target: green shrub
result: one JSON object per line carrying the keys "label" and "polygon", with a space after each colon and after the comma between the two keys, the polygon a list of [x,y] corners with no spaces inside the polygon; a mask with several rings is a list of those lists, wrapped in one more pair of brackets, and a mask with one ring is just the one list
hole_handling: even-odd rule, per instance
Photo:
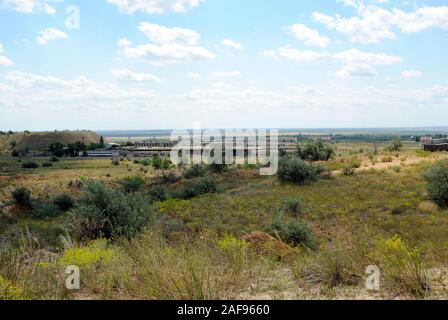
{"label": "green shrub", "polygon": [[299,158],[295,157],[285,157],[280,159],[279,166],[277,174],[279,178],[282,182],[286,182],[298,184],[303,184],[310,181],[316,181],[319,177],[325,170],[322,166],[318,165],[309,164]]}
{"label": "green shrub", "polygon": [[54,165],[50,162],[46,162],[42,164],[42,167],[46,168],[51,167]]}
{"label": "green shrub", "polygon": [[39,166],[36,162],[30,161],[28,161],[22,164],[22,168],[30,169],[34,169],[39,167]]}
{"label": "green shrub", "polygon": [[282,198],[281,204],[282,202],[282,210],[286,212],[296,216],[302,213],[304,203],[303,198],[299,197],[288,197],[283,199]]}
{"label": "green shrub", "polygon": [[448,206],[448,161],[444,160],[438,162],[424,173],[424,179],[426,180],[427,186],[428,197],[441,207],[445,207]]}
{"label": "green shrub", "polygon": [[155,170],[161,170],[163,166],[163,162],[161,158],[156,156],[157,157],[154,157],[152,161],[152,165]]}
{"label": "green shrub", "polygon": [[297,154],[301,159],[311,161],[327,161],[331,159],[335,156],[335,152],[334,148],[330,145],[323,143],[321,139],[316,142],[308,142],[303,145],[297,145]]}
{"label": "green shrub", "polygon": [[386,149],[388,151],[392,152],[396,151],[400,151],[403,145],[400,139],[396,139],[392,141],[391,145],[387,146]]}
{"label": "green shrub", "polygon": [[286,225],[286,229],[284,231],[284,237],[287,242],[292,244],[296,246],[301,245],[305,246],[309,248],[315,248],[316,244],[313,236],[311,231],[306,224],[296,221],[292,221]]}
{"label": "green shrub", "polygon": [[313,249],[317,246],[316,245],[312,232],[304,223],[294,220],[286,223],[284,218],[282,215],[278,215],[273,218],[272,223],[266,228],[266,232],[274,236],[280,237],[284,241],[292,245],[296,246],[301,245]]}
{"label": "green shrub", "polygon": [[70,228],[73,234],[76,238],[81,240],[94,239],[102,237],[107,238],[118,237],[123,236],[129,238],[135,236],[146,225],[151,221],[153,214],[150,204],[144,196],[138,193],[127,194],[122,189],[107,189],[101,181],[89,181],[86,185],[84,196],[77,202],[71,212]]}
{"label": "green shrub", "polygon": [[121,180],[119,183],[122,187],[125,192],[129,193],[136,192],[140,190],[144,187],[145,181],[142,177],[138,176],[134,176],[136,177],[127,177]]}
{"label": "green shrub", "polygon": [[11,154],[12,157],[19,157],[20,155],[18,151],[14,150],[13,150]]}
{"label": "green shrub", "polygon": [[183,176],[186,179],[190,179],[204,176],[206,173],[206,171],[204,167],[199,165],[193,165],[192,167],[184,171]]}
{"label": "green shrub", "polygon": [[53,203],[59,207],[62,211],[66,211],[70,210],[73,206],[74,205],[74,201],[72,197],[70,195],[66,194],[62,194],[55,196],[53,199]]}
{"label": "green shrub", "polygon": [[202,178],[196,181],[192,181],[185,184],[181,189],[177,191],[174,195],[177,198],[185,199],[189,199],[197,196],[203,194],[209,193],[213,193],[217,192],[217,185],[214,179],[210,177],[205,177],[207,178]]}
{"label": "green shrub", "polygon": [[150,159],[144,159],[139,161],[135,160],[136,161],[143,166],[150,166],[151,164],[151,163]]}
{"label": "green shrub", "polygon": [[27,189],[23,187],[18,187],[14,191],[13,190],[11,194],[16,203],[27,206],[31,207],[31,192]]}
{"label": "green shrub", "polygon": [[208,166],[208,170],[213,173],[221,173],[227,171],[228,167],[228,165],[224,164],[219,164],[213,163],[209,165]]}
{"label": "green shrub", "polygon": [[52,162],[57,162],[60,160],[57,158],[58,157],[52,156],[50,160]]}
{"label": "green shrub", "polygon": [[33,212],[32,214],[33,218],[40,219],[54,218],[54,217],[58,216],[61,212],[60,208],[52,202],[47,202],[43,201],[41,202],[37,202],[37,203],[33,205]]}
{"label": "green shrub", "polygon": [[154,185],[156,186],[151,187],[149,191],[149,195],[151,199],[151,200],[156,201],[162,202],[166,200],[167,199],[166,192],[165,188],[163,186],[159,185]]}
{"label": "green shrub", "polygon": [[112,165],[116,166],[120,165],[120,160],[118,159],[113,159],[111,163]]}

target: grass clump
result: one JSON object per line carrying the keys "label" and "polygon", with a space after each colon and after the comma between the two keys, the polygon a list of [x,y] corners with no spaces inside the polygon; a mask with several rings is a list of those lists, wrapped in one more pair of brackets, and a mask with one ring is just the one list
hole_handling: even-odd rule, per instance
{"label": "grass clump", "polygon": [[119,182],[119,183],[125,192],[130,193],[137,192],[141,190],[144,186],[145,185],[145,181],[142,177],[138,176],[134,176],[136,177],[126,177]]}
{"label": "grass clump", "polygon": [[217,184],[215,179],[211,177],[206,177],[195,181],[188,182],[180,189],[173,195],[177,198],[184,199],[188,199],[193,198],[200,195],[208,193],[214,193],[218,191]]}
{"label": "grass clump", "polygon": [[37,203],[33,205],[33,210],[32,217],[36,219],[49,219],[57,217],[61,212],[60,208],[55,204],[52,202],[41,201],[37,201]]}
{"label": "grass clump", "polygon": [[0,275],[0,300],[24,300],[23,291],[21,288],[10,281],[4,278]]}
{"label": "grass clump", "polygon": [[107,241],[103,239],[98,239],[93,241],[82,247],[75,247],[69,248],[64,250],[63,255],[58,259],[58,264],[65,267],[71,265],[75,265],[80,267],[93,266],[99,263],[107,263],[117,257],[117,254],[115,250],[107,247]]}
{"label": "grass clump", "polygon": [[186,179],[190,179],[198,177],[203,177],[206,173],[206,169],[202,166],[198,165],[194,165],[184,171],[183,176]]}
{"label": "grass clump", "polygon": [[31,191],[26,188],[22,187],[18,187],[14,191],[13,190],[11,194],[14,200],[17,204],[19,204],[30,207],[31,205]]}
{"label": "grass clump", "polygon": [[281,204],[282,208],[283,211],[290,214],[294,216],[297,216],[301,214],[303,210],[304,205],[304,201],[302,197],[286,197],[281,200]]}
{"label": "grass clump", "polygon": [[167,200],[167,193],[165,188],[161,185],[155,185],[150,188],[148,193],[152,201],[162,202]]}
{"label": "grass clump", "polygon": [[396,235],[386,239],[380,239],[377,244],[377,253],[384,275],[388,281],[390,286],[401,293],[412,294],[412,295],[422,297],[429,292],[430,286],[426,272],[427,266],[424,264],[422,255],[417,249],[412,247],[402,240],[400,236]]}

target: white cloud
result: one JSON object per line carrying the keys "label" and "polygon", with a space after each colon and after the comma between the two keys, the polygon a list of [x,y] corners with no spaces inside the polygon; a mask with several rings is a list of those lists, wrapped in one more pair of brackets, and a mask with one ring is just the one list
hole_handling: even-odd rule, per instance
{"label": "white cloud", "polygon": [[213,79],[222,78],[226,78],[237,77],[241,76],[241,73],[238,71],[231,71],[229,72],[216,72],[212,73],[211,78]]}
{"label": "white cloud", "polygon": [[13,63],[10,59],[3,55],[4,53],[4,48],[2,43],[0,43],[0,66],[8,66],[13,65]]}
{"label": "white cloud", "polygon": [[223,39],[221,43],[225,46],[228,47],[238,50],[244,50],[244,49],[241,43],[234,41],[230,39]]}
{"label": "white cloud", "polygon": [[8,92],[7,100],[9,108],[14,108],[18,107],[43,109],[52,108],[68,108],[72,107],[76,109],[85,108],[91,108],[95,109],[103,107],[111,108],[113,106],[120,108],[127,106],[132,108],[134,104],[143,103],[147,103],[148,99],[154,98],[154,94],[146,90],[123,87],[119,87],[112,84],[94,81],[82,76],[67,80],[52,76],[45,76],[21,72],[22,71],[12,71],[6,73],[3,78]]}
{"label": "white cloud", "polygon": [[126,39],[120,39],[119,41],[118,39],[117,46],[120,47],[127,47],[132,45],[132,42]]}
{"label": "white cloud", "polygon": [[319,90],[316,88],[308,86],[303,86],[305,87],[296,87],[295,89],[301,93],[306,94],[320,94],[320,90]]}
{"label": "white cloud", "polygon": [[288,45],[274,50],[268,50],[263,52],[262,55],[268,57],[278,58],[278,59],[282,58],[290,60],[297,62],[306,62],[315,61],[324,58],[329,54],[325,53],[322,53],[314,51],[306,50],[301,50],[293,48]]}
{"label": "white cloud", "polygon": [[165,27],[157,24],[153,24],[145,22],[141,22],[139,26],[139,30],[143,32],[148,39],[152,42],[160,44],[172,43],[176,43],[191,46],[196,45],[200,38],[200,35],[196,31],[189,29],[173,27],[174,28]]}
{"label": "white cloud", "polygon": [[197,79],[200,78],[200,74],[199,73],[189,72],[185,75],[188,77],[193,79]]}
{"label": "white cloud", "polygon": [[225,82],[220,81],[222,82],[218,82],[212,83],[212,85],[211,86],[216,89],[229,90],[234,88],[235,87]]}
{"label": "white cloud", "polygon": [[63,39],[67,39],[68,35],[65,33],[57,29],[52,28],[48,28],[39,32],[39,35],[36,40],[39,44],[44,45],[48,44],[48,42]]}
{"label": "white cloud", "polygon": [[357,49],[349,49],[335,54],[333,54],[333,58],[344,63],[345,64],[342,69],[335,73],[337,76],[344,77],[372,77],[377,75],[376,70],[371,66],[378,65],[390,65],[402,62],[403,60],[401,57],[390,55],[384,53],[380,53],[364,52]]}
{"label": "white cloud", "polygon": [[112,73],[115,77],[119,79],[124,80],[139,82],[151,82],[162,83],[163,81],[158,77],[154,75],[146,73],[135,73],[128,69],[114,69],[113,68]]}
{"label": "white cloud", "polygon": [[190,29],[164,27],[159,25],[147,23],[141,23],[139,28],[148,38],[152,43],[145,44],[132,47],[132,43],[126,39],[119,40],[117,44],[121,49],[121,53],[128,58],[134,58],[145,59],[156,65],[161,65],[169,63],[188,62],[198,60],[205,60],[214,59],[215,55],[205,48],[196,45],[200,37],[198,33]]}
{"label": "white cloud", "polygon": [[325,25],[329,29],[333,29],[350,37],[350,41],[365,44],[376,43],[383,39],[395,39],[396,35],[392,29],[397,28],[405,33],[412,33],[421,31],[431,27],[439,28],[444,30],[448,30],[448,6],[434,7],[424,7],[418,8],[413,12],[406,13],[397,8],[389,10],[375,6],[366,6],[360,2],[348,1],[351,3],[357,3],[356,7],[358,12],[358,16],[348,17],[343,17],[339,15],[330,16],[319,12],[314,12],[313,17],[315,21]]}
{"label": "white cloud", "polygon": [[3,4],[10,9],[21,13],[25,13],[29,14],[31,13],[42,12],[50,15],[54,15],[57,11],[48,3],[61,2],[64,0],[3,0]]}
{"label": "white cloud", "polygon": [[417,78],[421,76],[422,74],[422,72],[418,70],[406,70],[402,72],[401,75],[406,78]]}
{"label": "white cloud", "polygon": [[354,48],[342,51],[333,55],[333,58],[341,61],[345,63],[354,63],[372,65],[389,65],[402,62],[403,60],[401,57],[390,55],[384,53],[380,53],[364,52]]}
{"label": "white cloud", "polygon": [[198,6],[202,0],[108,0],[108,4],[109,3],[118,7],[122,11],[128,14],[132,14],[137,11],[139,11],[150,14],[164,14],[170,12],[178,13],[182,13],[187,11],[193,8]]}
{"label": "white cloud", "polygon": [[329,38],[320,35],[318,31],[309,28],[303,24],[293,24],[293,25],[285,28],[293,34],[296,39],[303,41],[307,45],[312,45],[322,47],[326,47],[330,42]]}
{"label": "white cloud", "polygon": [[378,65],[390,65],[402,62],[404,60],[400,57],[383,53],[364,52],[354,48],[334,53],[307,51],[303,51],[286,46],[275,50],[268,50],[263,52],[262,55],[268,57],[272,57],[278,59],[285,59],[297,62],[309,62],[321,59],[330,59],[341,62],[344,64],[343,68],[334,74],[343,77],[348,77],[353,76],[357,77],[364,76],[374,76],[378,73],[374,70],[373,66]]}
{"label": "white cloud", "polygon": [[345,65],[342,69],[335,73],[337,76],[346,78],[347,77],[373,77],[377,75],[377,73],[372,66],[365,64],[347,64],[349,65]]}

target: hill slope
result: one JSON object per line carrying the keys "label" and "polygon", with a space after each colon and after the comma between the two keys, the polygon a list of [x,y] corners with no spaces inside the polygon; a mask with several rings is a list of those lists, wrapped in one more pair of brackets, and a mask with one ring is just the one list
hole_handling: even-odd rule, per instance
{"label": "hill slope", "polygon": [[[0,152],[9,152],[14,149],[20,152],[25,150],[36,151],[41,151],[46,149],[50,144],[58,142],[64,144],[81,141],[87,144],[99,142],[100,138],[95,132],[89,131],[62,131],[58,132],[37,132],[25,133],[21,132],[8,135],[0,135]],[[13,147],[14,143],[16,147]]]}

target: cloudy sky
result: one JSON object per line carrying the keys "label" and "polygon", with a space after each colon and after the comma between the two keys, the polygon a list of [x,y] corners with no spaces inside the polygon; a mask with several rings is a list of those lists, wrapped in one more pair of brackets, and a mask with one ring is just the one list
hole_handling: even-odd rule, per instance
{"label": "cloudy sky", "polygon": [[142,129],[189,128],[199,120],[203,127],[266,127],[285,128],[431,126],[448,125],[448,0],[407,1],[401,0],[74,0],[0,0],[0,130],[107,129]]}

